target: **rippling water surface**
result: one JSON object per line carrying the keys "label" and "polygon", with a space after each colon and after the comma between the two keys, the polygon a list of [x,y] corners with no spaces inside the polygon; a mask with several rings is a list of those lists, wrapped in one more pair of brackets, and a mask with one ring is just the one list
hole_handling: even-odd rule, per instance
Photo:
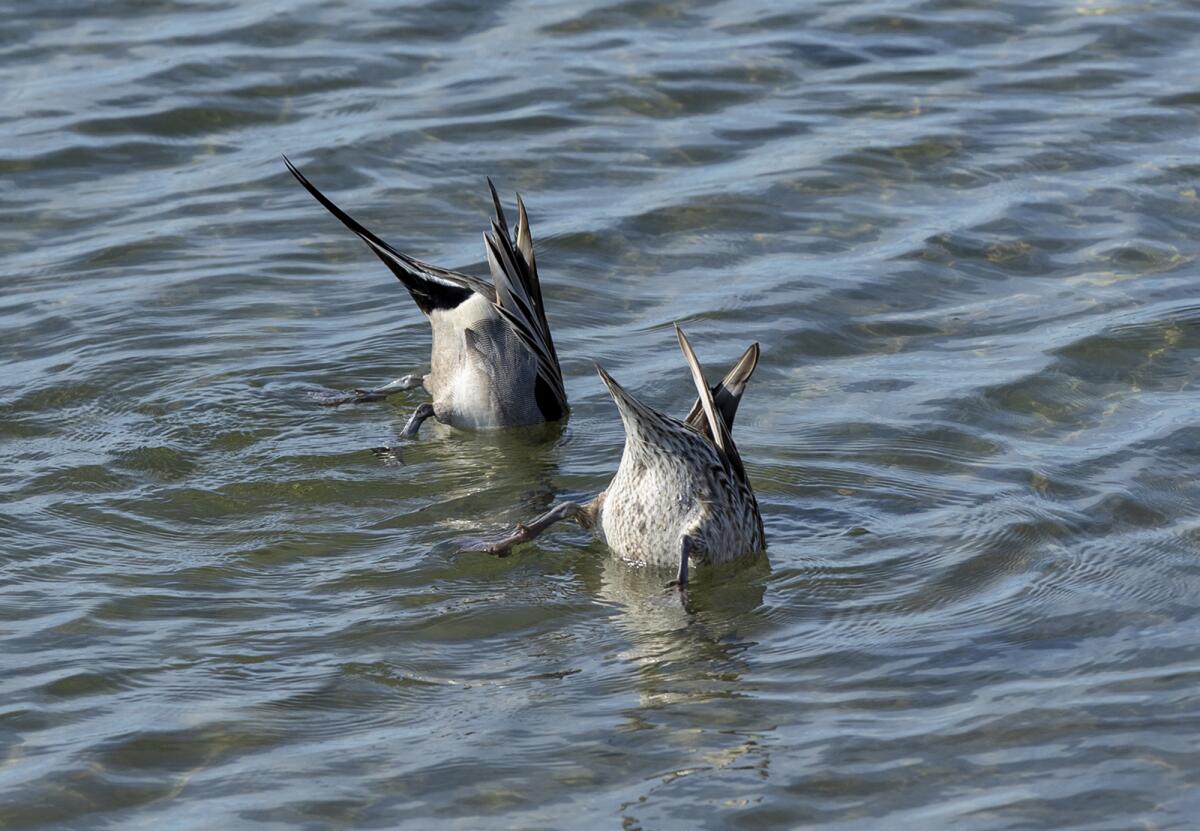
{"label": "rippling water surface", "polygon": [[[988,3],[952,0],[858,2],[372,3],[62,2],[11,4],[0,37],[0,502],[0,828],[830,828],[1078,829],[1191,828],[1200,814],[1200,394],[1200,7],[1189,3]],[[769,532],[769,562],[702,575],[685,610],[662,595],[663,576],[618,565],[584,532],[567,525],[504,561],[459,553],[454,542],[603,488],[620,455],[622,428],[591,366],[595,360],[652,404],[680,414],[693,398],[670,325],[682,321],[714,376],[755,339],[764,351],[736,430]],[[422,393],[335,411],[315,406],[313,392],[378,383],[428,366],[428,327],[396,281],[285,173],[281,151],[367,224],[413,255],[482,275],[487,176],[526,197],[574,417],[565,430],[473,435],[430,423],[418,442],[397,435]]]}

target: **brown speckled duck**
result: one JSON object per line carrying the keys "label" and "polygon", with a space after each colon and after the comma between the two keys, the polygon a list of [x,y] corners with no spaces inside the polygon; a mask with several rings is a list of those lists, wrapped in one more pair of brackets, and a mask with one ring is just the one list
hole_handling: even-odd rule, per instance
{"label": "brown speckled duck", "polygon": [[730,433],[743,392],[760,356],[758,344],[751,345],[718,386],[709,388],[697,359],[683,331],[676,326],[677,337],[700,397],[683,422],[642,404],[619,385],[603,368],[596,367],[618,408],[627,437],[619,469],[606,490],[587,503],[564,502],[500,540],[478,542],[469,548],[505,557],[514,545],[532,540],[557,521],[572,518],[601,537],[618,557],[631,563],[678,566],[675,585],[686,587],[690,565],[719,564],[765,549],[764,526],[741,459]]}

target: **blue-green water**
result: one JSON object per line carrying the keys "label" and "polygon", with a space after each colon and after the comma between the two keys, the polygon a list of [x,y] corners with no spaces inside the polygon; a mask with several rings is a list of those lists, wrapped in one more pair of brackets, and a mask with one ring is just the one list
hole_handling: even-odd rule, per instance
{"label": "blue-green water", "polygon": [[[0,828],[458,828],[1185,829],[1200,815],[1200,392],[1200,8],[1194,4],[995,4],[933,0],[851,3],[144,3],[10,3],[0,37]],[[455,543],[603,488],[620,458],[621,424],[591,366],[597,360],[646,401],[679,415],[693,395],[670,324],[683,322],[713,376],[757,339],[764,357],[738,417],[737,437],[767,523],[770,563],[701,576],[686,610],[664,600],[661,578],[614,563],[585,532],[566,525],[504,561],[458,553]],[[310,393],[373,384],[428,367],[428,328],[399,284],[283,170],[282,151],[368,225],[414,256],[482,275],[488,176],[525,196],[574,417],[563,433],[469,434],[430,424],[417,443],[397,436],[420,391],[359,408],[320,409]]]}

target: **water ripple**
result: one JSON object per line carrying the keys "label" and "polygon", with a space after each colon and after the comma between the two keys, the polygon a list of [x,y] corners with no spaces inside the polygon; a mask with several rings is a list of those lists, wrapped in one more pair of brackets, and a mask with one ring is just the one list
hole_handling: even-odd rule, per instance
{"label": "water ripple", "polygon": [[[380,9],[295,0],[273,7],[189,2],[22,5],[2,29],[0,246],[9,276],[0,306],[0,502],[0,642],[13,660],[0,663],[0,826],[505,826],[1046,828],[1187,827],[1197,813],[1195,616],[1200,543],[1196,400],[1200,310],[1193,285],[1199,232],[1195,10],[1182,6],[885,0],[793,8],[773,2],[415,3]],[[398,436],[420,390],[375,406],[324,411],[308,393],[377,383],[428,367],[427,330],[398,284],[286,176],[282,151],[369,226],[420,258],[485,275],[486,176],[527,201],[573,414],[562,431],[472,436],[432,424],[417,443]],[[458,554],[455,543],[602,489],[620,457],[620,423],[591,366],[598,360],[649,403],[682,414],[694,396],[670,331],[682,321],[713,374],[759,340],[764,359],[738,416],[737,437],[763,510],[771,546],[762,560],[698,576],[686,604],[664,588],[665,575],[616,564],[586,532],[565,525],[504,560]]]}

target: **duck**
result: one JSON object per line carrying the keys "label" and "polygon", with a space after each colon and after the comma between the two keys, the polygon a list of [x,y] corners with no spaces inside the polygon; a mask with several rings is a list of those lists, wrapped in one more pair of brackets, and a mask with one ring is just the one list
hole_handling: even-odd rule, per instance
{"label": "duck", "polygon": [[516,201],[518,217],[514,241],[494,184],[487,180],[495,212],[489,231],[484,233],[484,244],[492,282],[429,264],[402,253],[355,220],[318,189],[285,155],[284,162],[294,177],[323,207],[359,237],[401,282],[432,327],[431,370],[425,375],[409,374],[374,389],[361,389],[321,401],[327,406],[381,400],[400,391],[423,387],[433,399],[417,406],[402,431],[406,437],[415,437],[427,418],[461,429],[480,430],[558,422],[569,418],[569,408],[561,369],[545,310],[527,212],[519,193]]}
{"label": "duck", "polygon": [[709,388],[699,361],[682,328],[676,325],[675,332],[699,396],[685,419],[679,420],[640,402],[598,364],[596,370],[617,407],[626,437],[618,470],[605,490],[587,502],[564,501],[530,522],[518,524],[512,532],[502,538],[469,543],[465,549],[506,557],[516,545],[531,541],[559,521],[571,519],[595,533],[619,559],[638,565],[675,567],[677,576],[667,585],[686,589],[692,567],[721,564],[766,550],[763,520],[743,462],[732,437],[733,422],[747,384],[757,365],[760,352],[758,343],[750,345],[718,385]]}

